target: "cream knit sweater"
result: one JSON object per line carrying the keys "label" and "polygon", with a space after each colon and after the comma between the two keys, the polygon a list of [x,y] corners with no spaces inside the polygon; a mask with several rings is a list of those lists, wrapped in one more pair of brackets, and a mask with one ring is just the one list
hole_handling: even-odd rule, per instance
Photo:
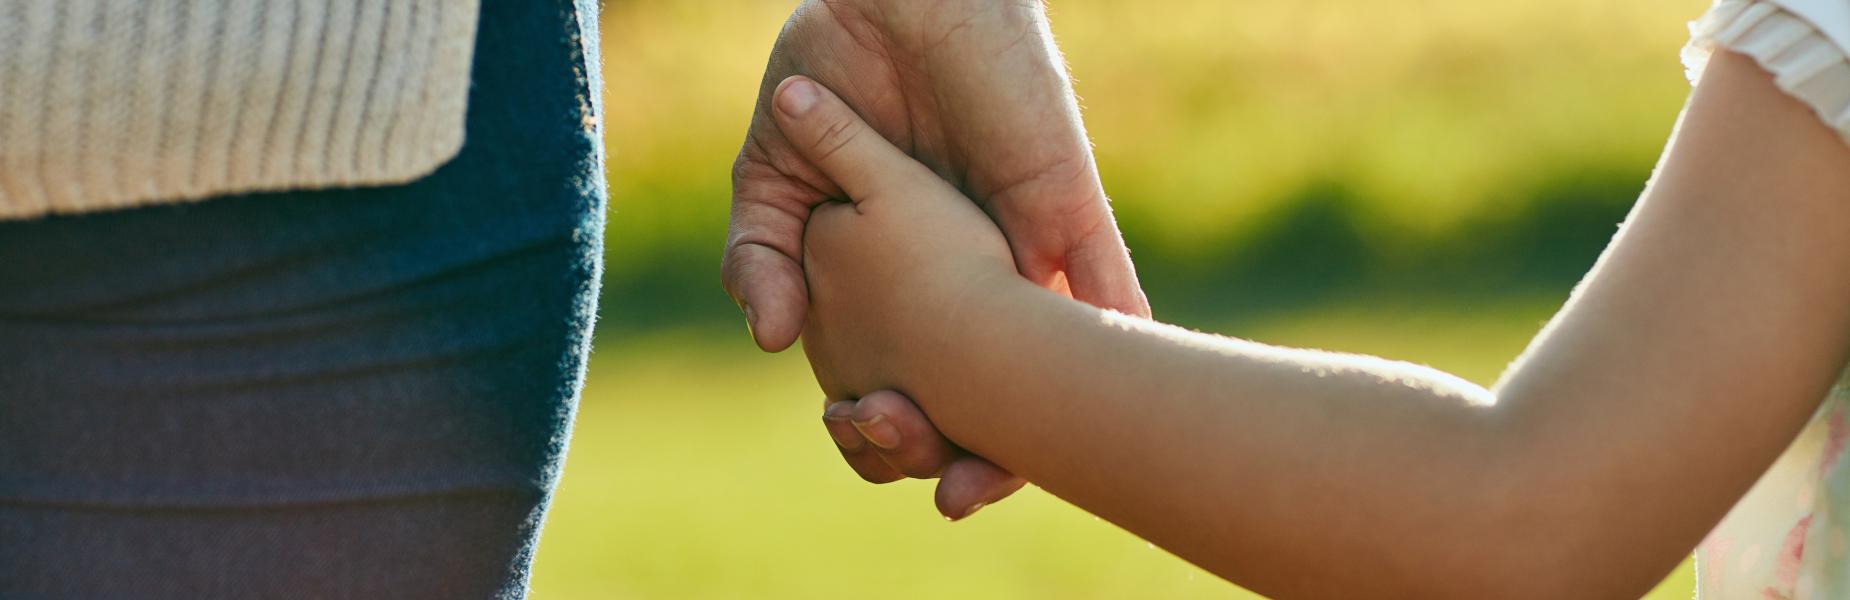
{"label": "cream knit sweater", "polygon": [[196,199],[246,191],[374,185],[409,181],[428,173],[455,155],[461,146],[479,0],[0,0],[0,220]]}

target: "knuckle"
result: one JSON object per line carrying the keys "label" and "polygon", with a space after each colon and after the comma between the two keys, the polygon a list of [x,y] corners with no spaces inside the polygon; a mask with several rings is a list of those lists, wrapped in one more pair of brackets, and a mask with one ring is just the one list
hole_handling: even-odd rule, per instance
{"label": "knuckle", "polygon": [[[742,150],[735,158],[730,169],[731,181],[736,185],[745,181],[749,181],[758,176],[758,172],[763,168],[761,163],[746,150]],[[735,190],[734,202],[739,201]]]}
{"label": "knuckle", "polygon": [[901,467],[896,467],[899,471],[909,477],[922,479],[937,478],[943,471],[944,466],[936,457],[924,456],[904,462]]}
{"label": "knuckle", "polygon": [[812,145],[812,154],[818,162],[828,161],[832,157],[853,142],[865,129],[861,127],[850,118],[840,118],[825,128]]}
{"label": "knuckle", "polygon": [[910,477],[919,478],[933,478],[939,476],[955,458],[944,443],[937,440],[928,441],[918,440],[918,437],[936,437],[934,436],[912,436],[913,441],[906,443],[903,448],[887,453],[883,453],[883,457],[893,468]]}
{"label": "knuckle", "polygon": [[740,202],[739,188],[777,181],[786,177],[778,162],[778,153],[765,149],[765,142],[754,132],[748,132],[748,138],[735,158],[730,169],[731,179],[735,187],[734,202]]}
{"label": "knuckle", "polygon": [[891,483],[902,478],[901,474],[895,473],[871,473],[857,469],[857,473],[864,481],[877,485]]}
{"label": "knuckle", "polygon": [[1096,166],[1087,154],[1071,154],[1058,157],[1002,181],[982,195],[982,201],[995,205],[1005,218],[1018,215],[1037,221],[1046,221],[1048,226],[1063,226],[1076,221],[1088,229],[1096,224],[1102,214],[1108,214],[1108,202],[1096,182]]}

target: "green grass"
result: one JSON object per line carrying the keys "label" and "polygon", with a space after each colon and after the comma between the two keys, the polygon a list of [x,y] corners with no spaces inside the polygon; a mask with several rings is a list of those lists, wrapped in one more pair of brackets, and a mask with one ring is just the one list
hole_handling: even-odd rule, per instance
{"label": "green grass", "polygon": [[[871,487],[843,466],[819,424],[820,395],[799,353],[760,355],[740,332],[663,332],[633,339],[606,339],[595,353],[565,476],[542,539],[535,574],[536,598],[803,598],[857,595],[886,598],[1243,598],[1255,597],[1032,487],[962,523],[946,523],[932,510],[929,484],[913,482]],[[1244,336],[1270,342],[1373,353],[1431,364],[1483,383],[1491,381],[1554,309],[1555,297],[1462,306],[1422,306],[1411,300],[1359,303],[1239,322]],[[1692,581],[1687,564],[1649,597],[1664,600],[1690,598]]]}

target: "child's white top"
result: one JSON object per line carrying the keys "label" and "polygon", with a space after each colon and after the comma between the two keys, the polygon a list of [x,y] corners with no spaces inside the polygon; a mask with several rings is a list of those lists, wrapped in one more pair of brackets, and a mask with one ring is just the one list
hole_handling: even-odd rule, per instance
{"label": "child's white top", "polygon": [[1850,141],[1850,60],[1850,0],[1717,0],[1710,10],[1690,25],[1692,39],[1682,54],[1691,83],[1696,81],[1714,48],[1725,48],[1751,57],[1775,76],[1780,88],[1811,106],[1821,119]]}
{"label": "child's white top", "polygon": [[[1850,440],[1850,376],[1834,386],[1800,436],[1697,548],[1698,597],[1702,600],[1735,599],[1850,599],[1850,461],[1843,460]],[[1781,89],[1811,106],[1821,119],[1850,142],[1850,40],[1850,0],[1718,0],[1709,11],[1691,25],[1692,39],[1683,56],[1693,83],[1715,48],[1725,48],[1751,57],[1774,76]]]}

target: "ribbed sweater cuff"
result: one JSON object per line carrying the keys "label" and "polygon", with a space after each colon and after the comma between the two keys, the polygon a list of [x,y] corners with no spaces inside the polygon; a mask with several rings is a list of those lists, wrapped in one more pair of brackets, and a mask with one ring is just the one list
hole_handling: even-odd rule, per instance
{"label": "ribbed sweater cuff", "polygon": [[358,186],[403,182],[425,175],[456,154],[462,145],[478,0],[24,0],[0,5],[0,219],[99,210],[262,190]]}

